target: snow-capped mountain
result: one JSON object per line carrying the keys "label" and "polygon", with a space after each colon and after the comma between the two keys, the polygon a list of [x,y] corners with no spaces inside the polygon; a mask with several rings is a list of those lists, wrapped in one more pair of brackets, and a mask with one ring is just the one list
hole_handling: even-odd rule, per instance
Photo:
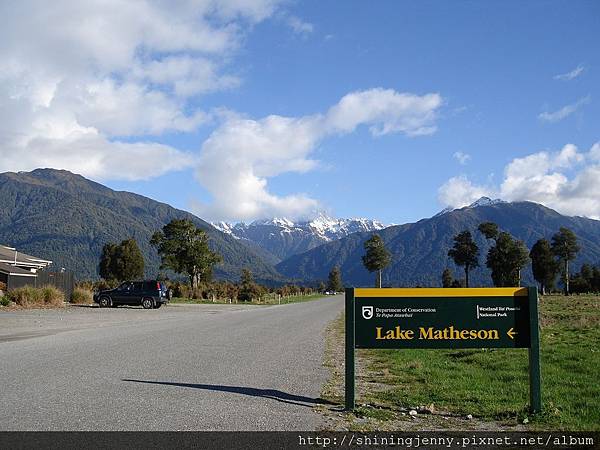
{"label": "snow-capped mountain", "polygon": [[457,208],[447,207],[442,210],[433,216],[437,217],[458,209],[469,208],[474,208],[482,206],[489,206],[503,203],[507,203],[506,201],[499,199],[492,199],[488,197],[484,196],[467,206],[462,208]]}
{"label": "snow-capped mountain", "polygon": [[211,223],[215,228],[238,239],[245,239],[253,242],[269,252],[281,260],[286,259],[291,256],[311,249],[328,242],[339,239],[355,232],[366,232],[379,230],[385,228],[384,224],[375,220],[362,218],[342,219],[334,218],[321,214],[312,220],[300,221],[294,221],[284,218],[277,218],[254,221],[248,224],[242,222],[235,224],[225,222]]}

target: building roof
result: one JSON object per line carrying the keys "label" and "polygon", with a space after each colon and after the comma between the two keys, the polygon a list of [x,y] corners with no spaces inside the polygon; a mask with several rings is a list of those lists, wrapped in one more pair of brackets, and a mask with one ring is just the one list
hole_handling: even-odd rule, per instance
{"label": "building roof", "polygon": [[17,276],[36,277],[37,275],[28,270],[22,269],[18,267],[12,266],[8,264],[0,262],[0,273],[4,273],[10,275]]}
{"label": "building roof", "polygon": [[46,260],[23,253],[18,251],[14,248],[9,247],[0,245],[0,263],[5,263],[11,265],[23,266],[27,267],[36,268],[41,268],[46,267],[52,263],[52,261]]}

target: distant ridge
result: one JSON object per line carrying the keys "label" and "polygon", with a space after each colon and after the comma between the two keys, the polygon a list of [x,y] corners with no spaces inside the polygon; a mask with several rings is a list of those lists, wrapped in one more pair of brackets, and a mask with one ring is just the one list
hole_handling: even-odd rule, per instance
{"label": "distant ridge", "polygon": [[250,267],[258,280],[275,283],[284,281],[268,260],[271,256],[251,242],[242,242],[213,228],[209,223],[189,213],[139,195],[127,192],[118,192],[78,175],[62,170],[38,169],[31,172],[7,173],[0,174],[0,196],[2,203],[0,210],[0,244],[6,244],[37,256],[52,260],[56,268],[64,267],[75,272],[79,279],[97,278],[98,259],[103,245],[108,242],[118,242],[131,236],[136,239],[145,257],[147,276],[156,276],[159,270],[160,261],[156,251],[149,245],[150,235],[175,218],[187,218],[209,234],[211,246],[223,255],[224,261],[216,270],[216,276],[232,280],[239,278],[242,268]]}
{"label": "distant ridge", "polygon": [[311,220],[295,221],[285,218],[277,218],[256,220],[248,224],[242,223],[233,224],[222,222],[211,224],[218,229],[240,240],[250,241],[268,251],[279,261],[286,259],[293,255],[309,250],[325,243],[333,241],[357,232],[366,232],[379,230],[385,228],[383,224],[375,220],[363,218],[340,219],[331,217],[325,214],[320,214]]}
{"label": "distant ridge", "polygon": [[[542,205],[530,202],[517,202],[511,203],[483,198],[464,208],[456,209],[413,223],[389,227],[378,231],[393,256],[392,264],[383,272],[384,283],[393,286],[441,286],[441,272],[447,267],[453,269],[455,277],[460,278],[462,269],[455,267],[446,254],[452,245],[454,235],[463,230],[470,230],[481,250],[480,267],[474,270],[471,277],[472,286],[489,286],[491,282],[488,270],[485,266],[485,256],[490,245],[477,230],[479,224],[486,221],[492,221],[526,243],[530,249],[536,240],[543,237],[549,239],[562,226],[573,229],[583,247],[572,267],[576,270],[584,262],[595,264],[600,263],[600,221],[578,217],[568,217]],[[308,280],[324,280],[333,265],[341,266],[343,281],[350,286],[371,286],[375,277],[367,272],[362,265],[361,258],[364,253],[363,244],[373,233],[355,233],[336,241],[325,244],[281,262],[276,267],[283,275]],[[534,283],[529,267],[523,274],[523,284]]]}

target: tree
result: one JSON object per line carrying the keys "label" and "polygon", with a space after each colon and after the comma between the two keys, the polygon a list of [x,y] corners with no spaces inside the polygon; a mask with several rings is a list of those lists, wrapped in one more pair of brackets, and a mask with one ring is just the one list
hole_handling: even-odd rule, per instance
{"label": "tree", "polygon": [[160,231],[155,232],[150,242],[157,250],[161,258],[161,269],[169,269],[181,274],[186,274],[189,278],[193,292],[197,288],[200,281],[207,282],[211,281],[214,266],[222,261],[221,256],[211,250],[208,244],[208,236],[203,230],[195,226],[192,221],[185,219],[174,219]]}
{"label": "tree", "polygon": [[492,279],[495,286],[500,287],[516,286],[520,285],[520,275],[522,268],[529,262],[529,251],[523,242],[515,239],[508,232],[500,232],[495,240],[495,245],[489,250],[486,261],[486,265],[492,272]]}
{"label": "tree", "polygon": [[389,252],[385,247],[385,245],[381,237],[377,234],[373,234],[371,238],[364,243],[364,248],[366,253],[362,258],[363,264],[369,272],[378,272],[376,287],[382,288],[382,270],[389,265],[391,261],[391,257]]}
{"label": "tree", "polygon": [[324,282],[322,281],[320,281],[318,285],[317,289],[319,293],[322,293],[326,291],[326,286]]}
{"label": "tree", "polygon": [[454,280],[452,272],[449,268],[447,268],[443,271],[442,276],[442,287],[444,288],[448,288],[452,287],[452,284]]}
{"label": "tree", "polygon": [[117,279],[116,274],[115,264],[116,260],[116,252],[118,245],[113,243],[106,243],[103,247],[100,259],[99,268],[99,273],[102,279],[109,281]]}
{"label": "tree", "polygon": [[479,254],[479,248],[473,240],[470,231],[465,230],[454,237],[454,247],[448,251],[448,256],[452,258],[456,265],[464,267],[465,275],[465,283],[466,287],[469,287],[469,273],[472,268],[479,266],[478,256]]}
{"label": "tree", "polygon": [[484,222],[479,225],[478,229],[486,238],[487,239],[495,239],[498,237],[499,233],[499,229],[498,225],[492,222]]}
{"label": "tree", "polygon": [[99,268],[100,276],[107,281],[113,280],[122,281],[142,278],[144,274],[144,267],[145,265],[143,256],[135,239],[131,238],[123,241],[120,244],[108,243],[104,245],[100,259]]}
{"label": "tree", "polygon": [[554,258],[550,244],[546,239],[539,239],[533,246],[530,252],[530,256],[532,264],[532,268],[534,279],[540,284],[540,288],[542,295],[546,295],[546,290],[553,288],[555,279],[559,269],[558,264]]}
{"label": "tree", "polygon": [[569,262],[575,258],[580,249],[579,245],[577,243],[577,237],[571,230],[565,227],[560,227],[559,232],[554,235],[553,234],[551,246],[552,251],[562,265],[562,279],[565,291],[565,295],[569,295]]}
{"label": "tree", "polygon": [[252,273],[249,269],[244,268],[241,273],[240,288],[238,294],[238,299],[241,301],[251,301],[260,295],[260,290],[258,285],[254,281]]}
{"label": "tree", "polygon": [[328,291],[339,292],[343,290],[343,285],[341,276],[341,272],[339,266],[334,266],[331,270],[329,274],[327,288]]}

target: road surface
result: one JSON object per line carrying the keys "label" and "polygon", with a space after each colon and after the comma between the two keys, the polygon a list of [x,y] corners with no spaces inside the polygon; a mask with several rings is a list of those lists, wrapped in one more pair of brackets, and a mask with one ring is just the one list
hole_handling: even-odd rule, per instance
{"label": "road surface", "polygon": [[316,430],[322,426],[321,416],[313,410],[329,374],[322,365],[325,327],[343,310],[343,299],[339,296],[308,302],[277,306],[207,305],[170,305],[157,310],[144,310],[131,308],[104,309],[72,306],[62,310],[47,310],[0,312],[0,430]]}

